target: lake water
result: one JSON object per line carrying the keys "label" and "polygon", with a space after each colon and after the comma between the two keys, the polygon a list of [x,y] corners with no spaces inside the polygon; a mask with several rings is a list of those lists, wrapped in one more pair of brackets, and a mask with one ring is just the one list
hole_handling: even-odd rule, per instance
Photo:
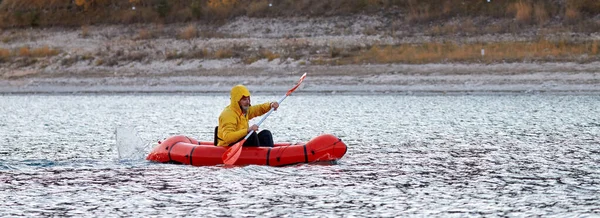
{"label": "lake water", "polygon": [[[93,216],[106,217],[129,216],[137,217],[174,216],[211,217],[215,216],[304,217],[401,217],[528,216],[557,217],[600,216],[600,97],[593,95],[556,95],[552,94],[419,96],[391,95],[312,95],[300,93],[287,98],[278,110],[267,119],[262,127],[273,131],[275,141],[306,141],[322,133],[331,133],[341,138],[349,146],[345,157],[333,164],[303,164],[285,167],[250,166],[227,168],[221,166],[207,167],[150,163],[143,159],[155,142],[171,135],[180,134],[211,141],[218,114],[229,101],[227,94],[201,95],[0,95],[0,217],[27,216]],[[253,103],[276,100],[281,96],[253,95]]]}

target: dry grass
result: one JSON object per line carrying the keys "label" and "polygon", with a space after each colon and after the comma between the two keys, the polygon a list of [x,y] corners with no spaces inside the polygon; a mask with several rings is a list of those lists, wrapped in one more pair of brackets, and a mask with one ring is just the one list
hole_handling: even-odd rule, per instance
{"label": "dry grass", "polygon": [[252,56],[244,58],[242,60],[243,63],[248,65],[253,63],[259,60],[260,60],[260,58],[256,56]]}
{"label": "dry grass", "polygon": [[220,49],[216,51],[215,50],[214,56],[215,58],[220,59],[230,58],[234,56],[234,50],[231,48],[223,48],[225,49]]}
{"label": "dry grass", "polygon": [[23,47],[19,48],[17,52],[18,56],[24,57],[28,57],[31,56],[31,53],[29,48],[27,47]]}
{"label": "dry grass", "polygon": [[247,64],[251,64],[257,61],[262,59],[266,59],[269,61],[271,61],[281,57],[281,55],[272,51],[268,49],[261,49],[258,51],[252,52],[245,54],[239,54],[242,58],[243,63]]}
{"label": "dry grass", "polygon": [[[587,59],[598,59],[598,41],[592,41],[581,43],[569,43],[565,41],[556,41],[541,40],[534,42],[503,42],[483,43],[459,44],[451,42],[443,43],[403,44],[394,46],[390,45],[384,46],[374,46],[367,50],[362,51],[350,58],[342,61],[344,63],[353,63],[357,64],[370,63],[413,63],[417,64],[426,63],[449,62],[501,62],[506,61],[510,62],[521,61],[543,60],[548,61],[579,61],[583,57],[590,57]],[[485,55],[480,54],[483,48],[485,51]]]}
{"label": "dry grass", "polygon": [[9,49],[0,48],[0,62],[6,61],[10,57],[11,53]]}
{"label": "dry grass", "polygon": [[181,39],[189,40],[197,37],[198,36],[198,32],[196,26],[192,25],[189,25],[180,32],[179,37]]}
{"label": "dry grass", "polygon": [[206,49],[202,49],[197,48],[193,49],[184,54],[182,54],[182,57],[188,59],[200,59],[207,58],[209,55],[209,51]]}
{"label": "dry grass", "polygon": [[8,49],[0,48],[0,57],[9,57],[10,55],[10,50]]}
{"label": "dry grass", "polygon": [[251,2],[247,8],[247,15],[251,17],[259,17],[264,16],[269,13],[267,13],[267,11],[269,8],[269,4],[270,2],[266,0],[258,0],[260,1],[252,2]]}
{"label": "dry grass", "polygon": [[549,18],[549,13],[546,9],[546,7],[544,4],[544,3],[539,2],[534,5],[534,14],[535,20],[538,24],[542,24],[542,25],[548,22]]}
{"label": "dry grass", "polygon": [[280,57],[280,55],[275,53],[270,50],[269,50],[266,49],[261,52],[263,57],[267,59],[269,61],[271,61]]}
{"label": "dry grass", "polygon": [[429,9],[429,5],[420,5],[415,2],[417,1],[409,1],[408,15],[406,18],[408,22],[424,22],[430,20],[432,11]]}
{"label": "dry grass", "polygon": [[580,20],[581,16],[581,14],[578,9],[577,9],[573,7],[567,7],[566,11],[565,12],[565,17],[566,21],[570,23],[574,23]]}
{"label": "dry grass", "polygon": [[8,49],[0,48],[0,59],[7,60],[12,57],[16,56],[21,57],[48,57],[58,55],[60,52],[60,50],[50,48],[48,45],[41,47],[32,49],[28,47],[24,46],[19,48],[14,51],[12,51]]}
{"label": "dry grass", "polygon": [[457,25],[447,24],[449,25],[435,25],[430,28],[427,32],[430,35],[435,35],[433,36],[442,35],[452,35],[456,33],[457,31]]}
{"label": "dry grass", "polygon": [[31,51],[30,55],[34,57],[45,57],[54,56],[60,53],[58,52],[60,51],[53,49],[49,48],[47,45],[40,48],[36,48]]}
{"label": "dry grass", "polygon": [[100,66],[104,64],[105,63],[104,59],[100,58],[99,58],[95,60],[94,63],[95,66]]}
{"label": "dry grass", "polygon": [[81,36],[82,38],[86,38],[89,37],[90,33],[89,35],[89,27],[86,25],[85,25],[81,27]]}
{"label": "dry grass", "polygon": [[130,61],[140,62],[147,58],[150,55],[145,52],[139,51],[131,51],[125,54],[126,55],[121,56],[119,60],[127,61],[132,62]]}
{"label": "dry grass", "polygon": [[140,29],[138,32],[137,36],[133,39],[140,40],[145,40],[153,38],[153,33],[147,29]]}
{"label": "dry grass", "polygon": [[208,12],[213,15],[214,18],[219,19],[224,19],[230,17],[233,13],[234,10],[238,4],[238,0],[209,0],[211,1],[207,1],[207,4]]}
{"label": "dry grass", "polygon": [[520,23],[522,23],[527,24],[531,22],[532,14],[533,9],[530,3],[520,1],[516,3],[515,4],[516,12],[515,19]]}
{"label": "dry grass", "polygon": [[165,59],[168,60],[183,58],[184,56],[185,55],[181,52],[176,50],[173,50],[165,52]]}

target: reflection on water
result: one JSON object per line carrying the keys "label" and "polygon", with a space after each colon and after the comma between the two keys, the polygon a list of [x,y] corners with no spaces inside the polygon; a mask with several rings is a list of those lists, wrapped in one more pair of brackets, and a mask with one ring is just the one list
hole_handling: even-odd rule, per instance
{"label": "reflection on water", "polygon": [[[183,134],[210,141],[218,114],[229,101],[226,95],[106,95],[54,96],[32,95],[0,96],[0,198],[0,216],[276,216],[523,216],[552,216],[567,217],[600,214],[600,98],[593,96],[558,96],[547,95],[436,96],[350,95],[296,95],[289,98],[267,119],[262,127],[272,130],[276,141],[305,141],[322,133],[331,133],[343,139],[349,147],[346,157],[334,164],[305,164],[279,168],[260,166],[226,168],[218,167],[197,167],[149,163],[142,158],[150,148],[145,145],[175,134]],[[119,126],[133,126],[143,140],[143,152],[117,146],[115,132]],[[253,103],[276,100],[279,96],[253,96]],[[126,151],[132,158],[119,158]]]}

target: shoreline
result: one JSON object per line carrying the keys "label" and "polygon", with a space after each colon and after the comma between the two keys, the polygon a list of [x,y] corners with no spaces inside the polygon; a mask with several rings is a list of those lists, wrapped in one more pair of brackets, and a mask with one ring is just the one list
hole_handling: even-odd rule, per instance
{"label": "shoreline", "polygon": [[323,93],[340,94],[344,93],[365,94],[387,94],[472,93],[600,93],[600,63],[595,62],[586,64],[570,63],[546,63],[474,64],[435,64],[413,65],[400,64],[380,65],[307,66],[292,66],[283,64],[273,64],[260,67],[227,67],[197,70],[175,69],[171,71],[141,71],[139,67],[133,68],[121,68],[112,72],[101,69],[87,69],[85,73],[64,71],[59,74],[36,74],[0,80],[0,93],[8,94],[43,93],[55,94],[83,93],[227,93],[233,85],[242,84],[255,92],[270,93],[284,92],[297,81],[299,74],[307,72],[308,76],[302,87],[303,93]]}

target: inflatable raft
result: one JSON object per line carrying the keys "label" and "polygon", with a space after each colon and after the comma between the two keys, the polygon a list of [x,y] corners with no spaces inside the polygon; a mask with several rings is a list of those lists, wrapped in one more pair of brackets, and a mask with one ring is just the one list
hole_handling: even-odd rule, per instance
{"label": "inflatable raft", "polygon": [[[257,165],[280,166],[302,163],[307,163],[333,161],[337,160],[343,157],[347,150],[347,146],[338,138],[330,134],[325,134],[312,139],[306,143],[276,143],[274,147],[243,147],[241,155],[234,165]],[[213,142],[201,142],[189,137],[179,135],[168,138],[162,142],[152,150],[146,159],[150,161],[165,163],[185,164],[196,166],[210,166],[223,164],[222,155],[228,148],[215,146]]]}

